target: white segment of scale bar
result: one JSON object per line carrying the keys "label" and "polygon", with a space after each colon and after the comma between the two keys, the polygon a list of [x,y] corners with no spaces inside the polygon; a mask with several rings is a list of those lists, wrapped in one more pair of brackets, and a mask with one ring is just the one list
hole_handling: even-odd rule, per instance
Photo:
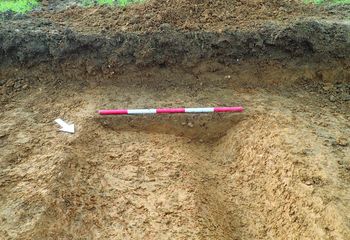
{"label": "white segment of scale bar", "polygon": [[135,114],[133,115],[142,114],[156,114],[156,109],[129,109],[128,112],[128,114]]}
{"label": "white segment of scale bar", "polygon": [[214,108],[185,108],[185,112],[188,113],[209,113],[214,112]]}

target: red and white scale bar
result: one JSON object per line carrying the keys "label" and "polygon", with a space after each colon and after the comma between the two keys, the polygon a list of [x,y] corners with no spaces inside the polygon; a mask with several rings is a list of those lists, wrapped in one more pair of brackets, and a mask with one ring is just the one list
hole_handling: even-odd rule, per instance
{"label": "red and white scale bar", "polygon": [[148,109],[124,109],[104,110],[100,110],[97,112],[101,115],[133,115],[154,114],[166,114],[187,113],[212,113],[217,112],[215,113],[222,112],[243,112],[244,108],[240,106],[236,107],[217,107],[211,108],[213,107],[203,108],[170,108]]}

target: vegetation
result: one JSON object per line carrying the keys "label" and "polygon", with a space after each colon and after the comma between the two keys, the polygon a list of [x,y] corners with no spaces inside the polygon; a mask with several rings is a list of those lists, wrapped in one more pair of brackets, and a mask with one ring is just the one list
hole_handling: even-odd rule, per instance
{"label": "vegetation", "polygon": [[120,0],[118,1],[120,6],[125,6],[129,4],[140,2],[143,0]]}
{"label": "vegetation", "polygon": [[38,1],[36,0],[0,0],[0,12],[5,12],[10,11],[18,13],[24,13],[32,9],[38,5]]}
{"label": "vegetation", "polygon": [[[39,5],[40,0],[0,0],[0,13],[3,12],[11,11],[17,13],[24,13],[31,10],[35,7]],[[135,3],[143,1],[141,0],[80,0],[80,1],[83,5],[84,6],[105,5],[115,5],[124,7],[132,3]]]}
{"label": "vegetation", "polygon": [[101,5],[112,5],[114,4],[114,0],[83,0],[81,1],[84,7],[85,6],[92,6],[96,4]]}

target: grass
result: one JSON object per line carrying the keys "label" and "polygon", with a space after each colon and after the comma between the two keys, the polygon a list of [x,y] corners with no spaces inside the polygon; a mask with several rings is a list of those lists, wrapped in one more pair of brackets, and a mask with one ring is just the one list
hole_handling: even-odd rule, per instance
{"label": "grass", "polygon": [[24,13],[32,9],[39,4],[37,0],[0,0],[0,12],[5,12],[10,11],[18,13]]}
{"label": "grass", "polygon": [[101,5],[114,5],[114,0],[96,0],[98,1],[92,0],[82,0],[83,7],[84,6],[92,6],[96,4]]}
{"label": "grass", "polygon": [[[9,11],[17,13],[24,13],[31,10],[35,7],[39,5],[40,0],[0,0],[0,13]],[[97,4],[98,5],[114,5],[124,7],[130,4],[140,2],[143,0],[81,0],[83,6],[93,6]]]}

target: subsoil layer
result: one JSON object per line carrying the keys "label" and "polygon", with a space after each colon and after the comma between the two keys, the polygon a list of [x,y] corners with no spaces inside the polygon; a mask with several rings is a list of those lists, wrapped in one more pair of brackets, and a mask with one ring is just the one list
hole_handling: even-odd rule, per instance
{"label": "subsoil layer", "polygon": [[[203,87],[196,91],[190,88],[171,86],[161,91],[144,86],[128,88],[110,84],[91,88],[73,84],[54,88],[43,85],[18,92],[1,110],[1,154],[0,233],[3,239],[206,239],[283,239],[287,236],[291,239],[347,239],[350,233],[350,194],[349,101],[329,99],[330,93],[337,90],[349,93],[349,84],[328,84],[320,88],[288,87],[277,91],[216,86]],[[129,117],[98,117],[94,110],[116,106],[121,107],[242,105],[246,106],[246,112],[241,114]],[[56,117],[61,117],[76,124],[76,133],[72,135],[59,132],[53,122]]]}

